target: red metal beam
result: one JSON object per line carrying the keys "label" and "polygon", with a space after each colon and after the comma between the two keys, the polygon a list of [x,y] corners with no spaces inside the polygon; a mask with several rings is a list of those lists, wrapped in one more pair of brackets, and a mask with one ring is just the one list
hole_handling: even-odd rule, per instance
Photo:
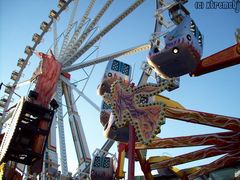
{"label": "red metal beam", "polygon": [[202,159],[219,155],[224,154],[230,153],[237,150],[236,149],[240,150],[239,149],[236,145],[228,145],[230,146],[220,147],[211,147],[196,151],[188,153],[178,156],[172,158],[159,162],[154,163],[150,165],[151,169],[159,169],[169,167],[194,161]]}
{"label": "red metal beam", "polygon": [[129,135],[128,152],[128,180],[134,180],[135,160],[135,146],[136,136],[134,127],[130,124],[129,125]]}
{"label": "red metal beam", "polygon": [[165,116],[173,119],[180,120],[188,122],[206,125],[216,127],[222,128],[235,131],[238,132],[240,132],[240,118],[225,116],[214,114],[203,112],[196,111],[184,109],[173,108],[167,107],[165,112]]}
{"label": "red metal beam", "polygon": [[127,145],[122,143],[119,143],[118,146],[118,163],[115,175],[115,177],[119,179],[124,178],[123,166],[124,166],[125,150]]}
{"label": "red metal beam", "polygon": [[189,180],[194,179],[200,176],[202,176],[211,172],[220,168],[232,165],[236,163],[240,158],[240,154],[239,149],[236,150],[211,163],[202,167],[199,171],[196,172],[191,174],[188,176]]}
{"label": "red metal beam", "polygon": [[141,168],[144,174],[145,179],[148,180],[152,180],[153,178],[152,173],[151,175],[151,170],[148,162],[147,162],[145,157],[141,154],[140,150],[135,150],[137,157],[138,157]]}
{"label": "red metal beam", "polygon": [[240,53],[239,51],[240,47],[240,43],[239,43],[232,46],[214,54],[205,58],[202,60],[200,62],[197,67],[195,71],[190,74],[192,76],[199,76],[208,73],[225,68],[235,65],[239,64],[240,62]]}
{"label": "red metal beam", "polygon": [[203,134],[201,135],[187,136],[168,138],[158,138],[153,140],[151,144],[147,146],[143,144],[139,143],[136,143],[136,149],[150,149],[167,148],[186,147],[193,146],[212,145],[220,146],[224,146],[228,144],[239,143],[240,139],[240,133],[232,132],[223,132],[221,133]]}

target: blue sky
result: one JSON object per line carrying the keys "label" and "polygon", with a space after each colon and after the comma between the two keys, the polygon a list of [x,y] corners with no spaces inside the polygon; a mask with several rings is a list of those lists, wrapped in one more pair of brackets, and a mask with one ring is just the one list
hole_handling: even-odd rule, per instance
{"label": "blue sky", "polygon": [[[49,21],[48,14],[51,9],[57,9],[57,1],[40,0],[36,1],[25,0],[17,1],[19,0],[6,1],[0,0],[0,82],[7,83],[11,81],[10,76],[12,71],[19,68],[16,66],[18,58],[25,58],[24,50],[25,46],[34,44],[31,40],[34,33],[41,33],[39,26],[43,20]],[[187,108],[202,111],[232,116],[239,117],[240,115],[239,106],[240,98],[239,94],[240,90],[239,66],[235,66],[198,77],[193,78],[186,75],[181,78],[180,88],[175,91],[170,93],[166,92],[165,95],[179,102]],[[196,1],[189,1],[186,6],[190,12],[192,17],[198,26],[204,37],[204,43],[203,58],[230,46],[235,43],[235,38],[234,34],[236,29],[240,27],[240,13],[236,13],[233,9],[195,9],[194,5]],[[146,0],[140,7],[105,36],[101,39],[99,51],[89,58],[90,59],[148,42],[151,34],[154,28],[154,0]],[[103,136],[103,130],[99,120],[99,113],[82,99],[78,100],[78,106],[90,151],[92,153],[95,148],[100,148],[106,140]],[[161,131],[160,137],[168,137],[215,132],[218,129],[175,121],[176,120],[167,120]],[[100,81],[106,65],[106,62],[96,66],[87,86],[85,92],[85,94],[100,106],[102,98],[96,95],[96,88]],[[100,21],[98,25],[100,30],[107,24],[116,17],[134,1],[115,1],[105,15]],[[135,55],[118,58],[135,66],[134,78],[133,81],[137,83],[141,74],[140,66],[142,62],[146,60],[147,52],[142,52]],[[65,118],[66,130],[66,138],[69,143],[67,145],[68,159],[72,169],[76,168],[76,162],[72,156],[74,148],[69,131],[67,120]],[[59,34],[67,28],[67,24],[72,8],[71,4],[67,11],[61,14],[58,24]],[[22,80],[28,79],[39,63],[39,59],[35,56],[32,56],[30,63],[25,71]],[[44,37],[44,41],[38,46],[37,50],[44,52],[53,44],[52,30]],[[152,151],[148,154],[160,155],[164,154],[176,155],[187,151],[188,150],[174,150]],[[77,71],[72,74],[72,82],[77,81],[83,77],[83,71]],[[81,16],[86,7],[86,1],[80,1],[77,18]],[[89,18],[93,18],[99,8],[103,5],[103,1],[98,1]],[[29,85],[16,91],[22,95],[26,95]],[[110,151],[116,152],[116,147]],[[0,95],[3,96],[3,90],[1,90]],[[90,71],[90,67],[85,70]],[[78,84],[79,89],[82,84]],[[15,96],[15,100],[19,99]]]}

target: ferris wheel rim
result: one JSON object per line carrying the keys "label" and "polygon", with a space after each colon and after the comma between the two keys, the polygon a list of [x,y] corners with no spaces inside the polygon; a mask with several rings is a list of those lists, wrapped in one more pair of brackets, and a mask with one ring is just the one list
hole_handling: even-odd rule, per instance
{"label": "ferris wheel rim", "polygon": [[25,99],[23,96],[17,104],[13,113],[11,120],[10,120],[8,128],[2,140],[2,142],[0,146],[0,162],[3,162],[5,158],[5,156],[10,144],[11,144],[12,138],[14,136],[15,132],[15,130],[17,126],[19,119],[19,118],[21,114]]}

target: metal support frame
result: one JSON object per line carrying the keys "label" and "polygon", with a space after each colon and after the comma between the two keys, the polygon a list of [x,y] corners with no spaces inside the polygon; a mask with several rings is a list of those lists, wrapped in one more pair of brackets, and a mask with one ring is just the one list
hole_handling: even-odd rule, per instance
{"label": "metal support frame", "polygon": [[54,19],[53,24],[53,38],[54,46],[53,44],[54,48],[54,53],[55,57],[58,57],[59,50],[58,49],[58,39],[57,26],[57,22],[56,21],[58,20]]}
{"label": "metal support frame", "polygon": [[67,29],[66,30],[66,35],[64,37],[62,45],[58,58],[60,62],[63,60],[61,59],[67,47],[67,44],[69,39],[70,31],[71,31],[74,24],[73,22],[76,14],[79,1],[80,0],[75,0],[74,2],[74,6],[69,20]]}
{"label": "metal support frame", "polygon": [[63,116],[62,103],[62,82],[58,80],[57,89],[56,99],[59,105],[59,107],[57,111],[58,124],[59,136],[60,151],[61,159],[61,166],[63,176],[68,174],[68,168],[67,159],[66,150],[64,128]]}
{"label": "metal support frame", "polygon": [[[44,155],[43,164],[43,171],[41,174],[42,179],[46,179],[47,180],[55,177],[58,171],[58,165],[59,167],[58,160],[58,156],[56,146],[56,132],[57,120],[57,116],[56,113],[53,119],[51,129],[48,138],[48,140]],[[46,177],[46,173],[48,172],[48,177]],[[56,174],[53,173],[55,172]]]}
{"label": "metal support frame", "polygon": [[70,59],[68,59],[64,65],[65,66],[71,65],[72,64],[83,54],[91,47],[102,37],[105,35],[114,27],[126,17],[144,2],[144,0],[138,0],[134,3],[126,10],[115,19],[93,38],[84,46],[80,49],[73,55],[72,55]]}
{"label": "metal support frame", "polygon": [[114,53],[104,56],[90,60],[89,60],[86,62],[84,62],[69,66],[63,68],[63,71],[68,72],[69,72],[83,68],[100,63],[107,61],[109,61],[116,58],[121,56],[133,54],[141,51],[148,50],[150,48],[150,44],[148,43],[144,44],[143,44],[130,48]]}
{"label": "metal support frame", "polygon": [[[234,45],[216,53],[209,56],[201,60],[194,72],[191,73],[191,76],[198,76],[213,72],[221,69],[240,64],[240,43],[238,43]],[[239,51],[238,53],[238,49],[239,47]]]}
{"label": "metal support frame", "polygon": [[193,179],[197,177],[202,176],[223,167],[232,165],[237,164],[240,156],[239,151],[239,145],[240,133],[239,126],[240,128],[239,118],[225,116],[201,112],[184,109],[173,108],[167,107],[166,117],[173,119],[211,126],[223,128],[232,131],[216,133],[188,136],[177,137],[169,138],[160,138],[153,140],[152,144],[146,146],[136,142],[136,149],[152,149],[167,148],[188,147],[195,146],[212,145],[206,148],[174,157],[170,157],[166,159],[161,160],[157,158],[153,161],[152,159],[147,161],[147,166],[149,166],[151,170],[155,169],[168,168],[172,168],[173,166],[198,160],[219,155],[225,155],[209,164],[205,165],[199,167],[196,171],[192,172],[185,170],[181,170],[186,178]]}
{"label": "metal support frame", "polygon": [[81,91],[76,87],[75,86],[71,84],[69,80],[63,76],[60,76],[60,79],[69,86],[73,89],[82,97],[90,104],[99,112],[100,112],[100,107],[96,104],[90,99]]}
{"label": "metal support frame", "polygon": [[63,86],[63,90],[65,98],[67,104],[67,108],[69,116],[69,121],[73,138],[74,143],[78,160],[79,166],[79,171],[81,171],[81,172],[88,166],[91,161],[90,153],[88,147],[86,139],[79,114],[75,103],[74,102],[74,98],[73,94],[72,89],[71,87],[64,83]]}
{"label": "metal support frame", "polygon": [[[94,28],[100,19],[106,11],[110,6],[113,1],[114,0],[108,0],[96,16],[87,28],[78,39],[74,44],[75,45],[71,48],[68,48],[67,52],[66,50],[66,55],[63,61],[65,62],[68,61],[69,57],[70,59],[73,53],[74,55],[78,49],[82,44],[89,34]],[[84,23],[86,19],[86,18],[87,17],[83,17]]]}
{"label": "metal support frame", "polygon": [[78,26],[71,39],[68,43],[60,57],[62,63],[65,60],[69,53],[72,48],[74,48],[75,43],[82,29],[85,24],[92,9],[94,5],[96,0],[91,0],[91,1],[88,6]]}

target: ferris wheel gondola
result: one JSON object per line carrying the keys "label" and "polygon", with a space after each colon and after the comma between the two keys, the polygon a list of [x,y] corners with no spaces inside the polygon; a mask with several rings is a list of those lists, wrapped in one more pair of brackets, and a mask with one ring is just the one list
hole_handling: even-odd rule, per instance
{"label": "ferris wheel gondola", "polygon": [[[104,75],[97,89],[98,94],[103,96],[105,92],[106,93],[110,93],[111,89],[111,85],[117,80],[121,80],[125,83],[129,85],[132,72],[132,69],[130,65],[114,59],[114,60],[108,62]],[[103,101],[101,106],[100,121],[101,123],[104,127],[104,132],[106,137],[115,140],[126,141],[126,139],[128,135],[128,128],[124,127],[125,128],[117,128],[114,124],[114,118],[111,114],[111,107],[108,105]]]}
{"label": "ferris wheel gondola", "polygon": [[187,15],[177,27],[170,32],[164,37],[165,43],[165,47],[160,51],[156,46],[149,54],[148,59],[148,63],[152,66],[156,73],[164,78],[169,78],[178,77],[191,72],[195,70],[199,62],[202,55],[203,43],[203,38],[201,33],[197,27],[195,23],[189,15]]}

